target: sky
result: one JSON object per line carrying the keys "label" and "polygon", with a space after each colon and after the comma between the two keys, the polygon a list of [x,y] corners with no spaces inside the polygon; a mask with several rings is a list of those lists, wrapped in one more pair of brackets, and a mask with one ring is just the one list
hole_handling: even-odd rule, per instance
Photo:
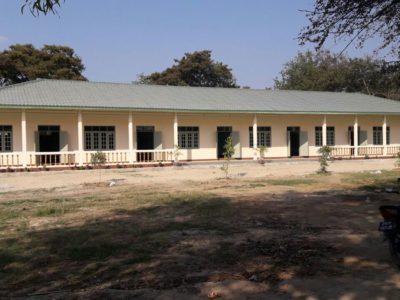
{"label": "sky", "polygon": [[[299,46],[296,37],[303,26],[307,25],[307,19],[301,9],[311,9],[314,1],[310,0],[121,0],[67,0],[58,11],[58,15],[51,15],[34,17],[27,10],[22,15],[20,9],[25,0],[0,0],[0,51],[7,49],[9,45],[30,43],[39,48],[46,44],[66,45],[73,48],[81,58],[86,68],[84,74],[90,81],[127,82],[135,81],[140,73],[149,74],[156,71],[161,71],[173,64],[173,59],[182,57],[184,53],[199,50],[212,50],[212,58],[230,66],[239,85],[260,89],[273,86],[274,78],[279,75],[284,63],[294,58],[298,52],[313,49],[313,45]],[[371,54],[378,45],[378,41],[372,40],[362,49],[349,47],[347,55],[362,57]],[[326,47],[333,52],[339,52],[347,45],[345,41],[335,43],[330,40]]]}

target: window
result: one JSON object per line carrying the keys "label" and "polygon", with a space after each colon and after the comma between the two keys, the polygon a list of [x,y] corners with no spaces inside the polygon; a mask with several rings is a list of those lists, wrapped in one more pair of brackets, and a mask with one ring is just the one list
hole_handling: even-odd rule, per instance
{"label": "window", "polygon": [[10,125],[0,125],[0,152],[11,152],[12,150],[12,126]]}
{"label": "window", "polygon": [[327,145],[330,146],[334,146],[335,144],[335,128],[333,127],[327,127]]}
{"label": "window", "polygon": [[228,126],[218,126],[217,128],[217,132],[232,132],[232,127]]}
{"label": "window", "polygon": [[383,143],[382,127],[378,126],[374,126],[373,129],[373,145],[382,145]]}
{"label": "window", "polygon": [[199,148],[199,127],[178,127],[178,146],[183,149],[195,149]]}
{"label": "window", "polygon": [[[373,145],[383,145],[383,128],[380,126],[374,126],[373,129]],[[386,142],[388,146],[390,143],[390,127],[387,127],[386,130]]]}
{"label": "window", "polygon": [[[335,144],[335,128],[333,127],[327,127],[326,136],[327,141],[326,142],[328,146],[334,146]],[[322,128],[321,126],[317,126],[316,128],[315,126],[315,146],[323,146],[323,141]]]}
{"label": "window", "polygon": [[115,150],[115,126],[85,126],[84,130],[85,134],[85,150]]}
{"label": "window", "polygon": [[315,146],[321,146],[323,145],[322,134],[322,127],[318,126],[320,127],[315,127]]}
{"label": "window", "polygon": [[[257,130],[257,147],[263,146],[266,147],[271,147],[271,127],[267,127],[263,126],[265,127],[258,127]],[[249,143],[251,149],[254,145],[253,144],[253,128],[251,125],[249,128]]]}

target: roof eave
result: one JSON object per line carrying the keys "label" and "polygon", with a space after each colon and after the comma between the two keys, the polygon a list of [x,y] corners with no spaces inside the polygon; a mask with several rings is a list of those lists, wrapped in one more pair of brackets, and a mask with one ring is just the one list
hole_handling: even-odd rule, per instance
{"label": "roof eave", "polygon": [[114,107],[92,106],[59,106],[37,105],[7,105],[1,104],[0,108],[21,109],[36,109],[59,110],[93,110],[116,111],[129,111],[152,112],[179,112],[202,113],[221,113],[244,114],[308,114],[321,115],[326,114],[349,115],[400,115],[400,112],[370,112],[350,111],[346,112],[340,111],[277,111],[255,110],[213,110],[191,109],[183,109],[161,108],[146,108],[124,107]]}

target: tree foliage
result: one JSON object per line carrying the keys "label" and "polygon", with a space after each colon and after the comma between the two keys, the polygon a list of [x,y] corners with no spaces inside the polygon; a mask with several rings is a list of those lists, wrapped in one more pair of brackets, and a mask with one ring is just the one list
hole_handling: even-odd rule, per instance
{"label": "tree foliage", "polygon": [[332,151],[332,148],[328,146],[322,146],[319,150],[318,148],[318,153],[322,155],[321,156],[319,159],[320,167],[317,173],[322,174],[326,174],[328,173],[327,168],[329,166],[328,162],[330,155]]}
{"label": "tree foliage", "polygon": [[21,7],[21,12],[22,14],[27,7],[33,16],[39,16],[42,12],[45,16],[46,15],[50,12],[54,14],[58,13],[57,12],[57,8],[61,6],[61,4],[65,2],[65,0],[25,0],[25,2]]}
{"label": "tree foliage", "polygon": [[395,99],[400,99],[400,67],[398,64],[388,63],[380,59],[374,59],[370,57],[360,58],[350,58],[343,55],[338,55],[332,54],[328,51],[321,51],[315,52],[307,51],[303,53],[301,51],[294,59],[284,64],[283,70],[280,72],[281,78],[275,78],[275,88],[279,89],[294,90],[301,90],[347,92],[360,92],[377,96]]}
{"label": "tree foliage", "polygon": [[357,41],[359,47],[362,47],[365,41],[372,37],[380,37],[382,42],[378,50],[389,47],[394,55],[400,56],[399,48],[400,44],[400,0],[315,0],[313,11],[305,11],[310,24],[303,28],[298,37],[301,45],[307,42],[315,43],[318,50],[324,45],[328,37],[333,37],[335,40],[340,39],[350,39],[348,45],[354,41]]}
{"label": "tree foliage", "polygon": [[230,162],[232,158],[235,153],[235,149],[233,145],[233,141],[232,136],[228,136],[225,141],[224,148],[225,150],[223,154],[224,158],[224,162],[220,169],[225,173],[225,178],[227,179],[229,176],[229,170]]}
{"label": "tree foliage", "polygon": [[0,54],[0,87],[3,86],[10,85],[10,84],[23,82],[28,80],[26,74],[21,73],[14,63],[7,57],[1,56]]}
{"label": "tree foliage", "polygon": [[190,86],[213,87],[227,87],[231,88],[238,87],[236,84],[236,80],[232,73],[232,69],[223,63],[214,61],[211,57],[211,50],[204,50],[202,51],[196,51],[192,53],[186,53],[180,60],[174,59],[175,64],[172,66],[161,72],[156,72],[149,75],[139,74],[139,82],[143,84],[171,85],[176,86]]}
{"label": "tree foliage", "polygon": [[12,84],[40,78],[59,79],[82,80],[88,80],[81,74],[85,69],[80,57],[77,56],[72,48],[65,46],[45,45],[40,49],[36,49],[32,44],[25,44],[23,45],[17,44],[9,47],[9,49],[0,53],[0,86]]}

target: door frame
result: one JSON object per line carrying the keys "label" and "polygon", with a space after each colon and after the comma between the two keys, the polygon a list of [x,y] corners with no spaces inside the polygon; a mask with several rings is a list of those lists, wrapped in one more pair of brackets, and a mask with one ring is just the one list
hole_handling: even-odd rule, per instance
{"label": "door frame", "polygon": [[[155,126],[136,126],[136,146],[137,150],[154,150],[154,142]],[[152,149],[140,149],[139,146],[139,133],[142,133],[140,132],[152,133]],[[139,130],[140,129],[142,130]]]}
{"label": "door frame", "polygon": [[[289,157],[298,156],[300,155],[300,137],[301,127],[299,126],[287,126],[287,131],[286,129],[287,135],[287,144]],[[297,134],[298,138],[296,139],[298,140],[297,147],[295,147],[292,143],[292,135],[293,133]],[[295,148],[297,148],[296,153],[297,151],[297,155],[293,155]]]}
{"label": "door frame", "polygon": [[[223,158],[223,153],[220,153],[220,135],[224,134],[227,137],[232,135],[233,129],[232,131],[232,126],[217,126],[217,130],[216,134],[217,136],[217,140],[216,151],[217,159],[219,159]],[[223,145],[221,145],[221,150],[223,147]]]}
{"label": "door frame", "polygon": [[[61,148],[60,141],[61,128],[60,125],[38,125],[38,132],[37,130],[38,136],[37,140],[38,146],[37,152],[60,152]],[[46,150],[42,150],[42,148],[44,145],[40,142],[40,138],[43,134],[45,131],[46,133],[45,135],[50,135],[56,133],[58,134],[58,150],[49,150],[51,151]],[[43,129],[46,127],[47,127],[47,129]],[[50,134],[46,134],[48,133],[52,133]]]}

